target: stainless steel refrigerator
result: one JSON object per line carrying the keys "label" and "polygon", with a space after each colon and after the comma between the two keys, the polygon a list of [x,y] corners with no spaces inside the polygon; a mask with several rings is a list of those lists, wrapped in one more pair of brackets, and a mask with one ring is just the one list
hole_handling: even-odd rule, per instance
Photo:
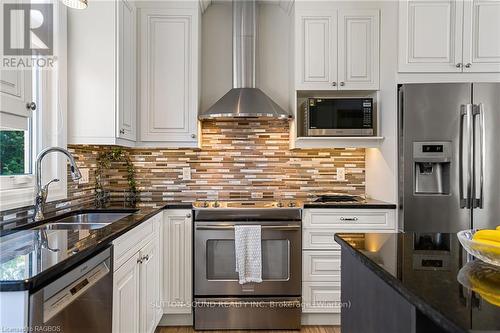
{"label": "stainless steel refrigerator", "polygon": [[399,87],[399,194],[400,206],[399,217],[405,231],[428,232],[455,232],[465,229],[493,228],[500,224],[500,83],[440,83],[438,84],[406,84]]}

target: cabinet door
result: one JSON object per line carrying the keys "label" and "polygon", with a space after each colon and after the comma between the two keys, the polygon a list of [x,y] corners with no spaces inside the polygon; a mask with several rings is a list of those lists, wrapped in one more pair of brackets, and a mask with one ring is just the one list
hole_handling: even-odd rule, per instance
{"label": "cabinet door", "polygon": [[340,10],[338,17],[339,22],[338,39],[338,73],[339,89],[344,90],[359,90],[363,89],[370,90],[377,90],[379,87],[379,10]]}
{"label": "cabinet door", "polygon": [[117,120],[117,137],[133,141],[136,140],[136,47],[136,10],[134,4],[126,0],[119,0],[117,3],[117,63]]}
{"label": "cabinet door", "polygon": [[297,89],[310,89],[333,90],[337,90],[337,11],[333,10],[316,11],[304,10],[296,14],[296,57]]}
{"label": "cabinet door", "polygon": [[494,0],[469,0],[464,2],[464,36],[463,43],[464,47],[463,54],[464,72],[500,72],[500,1]]}
{"label": "cabinet door", "polygon": [[[18,69],[14,68],[8,68],[2,69],[0,66],[0,113],[2,125],[7,126],[7,117],[11,118],[12,122],[18,121],[23,123],[19,128],[27,126],[22,118],[27,118],[31,117],[32,111],[26,108],[26,103],[32,102],[32,77],[33,73],[30,67],[22,67]],[[10,32],[11,42],[11,47],[18,47],[23,44],[24,38],[24,23],[23,16],[11,14],[11,26],[7,28],[3,22],[0,27],[0,32],[1,36]],[[3,20],[4,10],[3,3],[0,9],[0,14]],[[8,2],[13,4],[20,3],[21,1],[17,0]],[[3,54],[3,43],[0,47],[1,54]],[[4,27],[10,30],[4,32]],[[19,49],[19,56],[21,56],[21,49]],[[5,59],[7,59],[11,56],[6,56]],[[5,40],[5,46],[8,46]]]}
{"label": "cabinet door", "polygon": [[462,24],[463,4],[462,0],[401,0],[399,6],[399,72],[461,72],[462,54]]}
{"label": "cabinet door", "polygon": [[160,307],[159,300],[160,291],[159,286],[159,260],[157,244],[157,239],[155,238],[144,247],[140,252],[141,261],[140,268],[140,322],[141,332],[146,333],[154,333],[157,323],[156,310],[159,305]]}
{"label": "cabinet door", "polygon": [[139,255],[138,253],[133,256],[114,273],[113,278],[113,333],[134,332],[139,332],[139,297],[140,293],[139,288],[139,266],[137,262]]}
{"label": "cabinet door", "polygon": [[197,128],[198,98],[198,35],[199,15],[196,9],[141,9],[139,29],[140,43],[140,126],[141,130],[140,137],[142,141],[151,141],[196,142]]}
{"label": "cabinet door", "polygon": [[191,313],[192,287],[192,224],[191,211],[187,210],[170,210],[165,213],[163,226],[164,236],[163,258],[164,262],[164,280],[163,280],[166,305],[163,310],[165,314]]}

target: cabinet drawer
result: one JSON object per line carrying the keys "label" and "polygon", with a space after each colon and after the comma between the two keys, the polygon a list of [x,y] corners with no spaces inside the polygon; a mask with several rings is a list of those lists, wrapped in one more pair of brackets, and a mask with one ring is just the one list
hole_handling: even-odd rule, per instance
{"label": "cabinet drawer", "polygon": [[310,249],[333,250],[340,250],[340,246],[334,239],[334,235],[339,231],[328,229],[303,229],[303,249]]}
{"label": "cabinet drawer", "polygon": [[340,313],[341,307],[341,293],[340,282],[304,282],[303,285],[302,295],[303,299],[303,313]]}
{"label": "cabinet drawer", "polygon": [[373,209],[305,209],[304,213],[303,228],[331,228],[347,230],[362,230],[385,229],[395,229],[395,210]]}
{"label": "cabinet drawer", "polygon": [[113,241],[114,249],[114,272],[121,266],[132,256],[144,246],[151,238],[153,234],[154,230],[154,222],[157,218],[157,215],[149,220],[141,224],[135,228],[121,236]]}
{"label": "cabinet drawer", "polygon": [[339,250],[335,250],[331,251],[303,251],[303,282],[312,282],[316,281],[321,282],[340,282],[341,254]]}

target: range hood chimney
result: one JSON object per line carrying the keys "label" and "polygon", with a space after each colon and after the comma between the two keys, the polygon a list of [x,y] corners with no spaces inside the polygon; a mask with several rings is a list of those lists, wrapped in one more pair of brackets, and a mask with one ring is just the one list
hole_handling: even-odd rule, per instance
{"label": "range hood chimney", "polygon": [[199,116],[199,120],[226,118],[262,118],[289,119],[293,117],[288,112],[283,109],[261,90],[255,87],[255,56],[256,34],[256,19],[257,9],[255,0],[233,0],[233,88],[228,92],[207,110],[202,112]]}

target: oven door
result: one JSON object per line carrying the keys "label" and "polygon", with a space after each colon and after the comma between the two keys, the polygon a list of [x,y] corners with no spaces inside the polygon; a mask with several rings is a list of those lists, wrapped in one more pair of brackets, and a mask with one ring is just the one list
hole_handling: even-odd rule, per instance
{"label": "oven door", "polygon": [[[196,221],[195,226],[194,287],[196,296],[226,296],[257,295],[261,296],[270,295],[286,295],[297,296],[301,294],[301,228],[300,221],[282,222],[209,222]],[[257,224],[262,225],[262,276],[263,282],[240,285],[238,281],[238,274],[235,270],[235,257],[234,228],[235,224]]]}

